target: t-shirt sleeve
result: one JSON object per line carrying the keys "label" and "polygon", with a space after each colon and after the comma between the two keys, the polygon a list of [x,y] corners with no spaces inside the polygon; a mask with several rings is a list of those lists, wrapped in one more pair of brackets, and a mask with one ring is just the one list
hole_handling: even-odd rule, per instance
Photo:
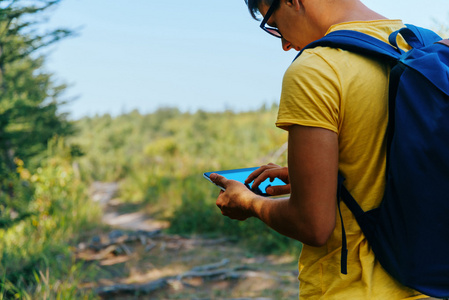
{"label": "t-shirt sleeve", "polygon": [[307,52],[307,49],[298,59],[293,62],[286,72],[283,80],[281,98],[276,126],[286,130],[292,125],[299,125],[311,127],[318,127],[330,130],[338,133],[340,120],[341,86],[338,74],[327,61],[320,56],[318,52]]}

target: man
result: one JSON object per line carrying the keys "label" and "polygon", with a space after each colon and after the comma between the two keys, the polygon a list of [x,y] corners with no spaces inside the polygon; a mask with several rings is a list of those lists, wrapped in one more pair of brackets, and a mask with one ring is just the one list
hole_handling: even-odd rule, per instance
{"label": "man", "polygon": [[[288,169],[271,164],[262,167],[248,177],[248,183],[254,179],[256,185],[267,178],[277,177],[289,184],[266,191],[274,195],[290,193],[288,198],[276,199],[257,196],[240,183],[226,179],[216,174],[210,176],[213,181],[227,190],[217,198],[217,205],[225,216],[240,220],[256,217],[278,232],[302,242],[304,246],[299,263],[300,299],[418,299],[426,297],[401,285],[386,273],[376,260],[354,217],[343,203],[341,208],[348,241],[348,275],[340,273],[341,223],[337,215],[337,175],[339,170],[346,179],[345,185],[365,211],[379,206],[384,191],[385,177],[388,80],[389,67],[385,64],[345,51],[323,47],[306,50],[287,70],[284,77],[277,126],[288,131]],[[387,42],[390,33],[404,26],[400,20],[389,20],[368,8],[358,0],[246,0],[253,18],[258,11],[264,16],[261,26],[267,32],[281,39],[284,51],[292,49],[299,50],[331,31],[345,29],[361,31]],[[406,44],[400,40],[400,48],[408,49]]]}

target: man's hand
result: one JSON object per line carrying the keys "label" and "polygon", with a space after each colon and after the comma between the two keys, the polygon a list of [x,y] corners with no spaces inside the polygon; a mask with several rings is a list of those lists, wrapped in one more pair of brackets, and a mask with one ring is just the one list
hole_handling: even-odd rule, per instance
{"label": "man's hand", "polygon": [[251,183],[254,179],[254,183],[252,184],[252,188],[256,188],[264,181],[269,177],[271,182],[276,178],[281,179],[287,185],[277,186],[272,186],[265,189],[267,193],[273,196],[281,195],[285,195],[290,193],[290,187],[288,169],[287,167],[282,167],[272,163],[268,163],[270,164],[262,166],[260,168],[251,173],[245,181],[246,185],[247,184]]}
{"label": "man's hand", "polygon": [[224,177],[214,173],[210,175],[210,179],[216,184],[224,188],[226,191],[221,191],[217,199],[216,204],[220,209],[223,215],[233,219],[241,220],[242,221],[254,215],[252,208],[252,200],[257,196],[252,192],[243,184],[237,181],[233,180],[229,180]]}

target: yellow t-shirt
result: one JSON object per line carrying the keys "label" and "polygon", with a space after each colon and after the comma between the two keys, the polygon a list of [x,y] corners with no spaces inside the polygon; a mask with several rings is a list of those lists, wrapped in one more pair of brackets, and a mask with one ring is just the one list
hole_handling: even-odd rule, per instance
{"label": "yellow t-shirt", "polygon": [[[346,179],[344,184],[365,211],[379,206],[384,191],[385,179],[386,139],[389,66],[356,54],[341,50],[324,47],[305,50],[289,67],[284,76],[280,106],[276,126],[288,130],[289,126],[294,124],[328,129],[338,134],[339,148],[339,170]],[[401,285],[386,273],[376,259],[353,215],[342,202],[341,207],[348,244],[348,275],[341,274],[340,264],[342,240],[340,219],[338,215],[336,228],[325,246],[321,247],[304,246],[299,263],[300,299],[415,299],[424,298],[419,293]],[[386,41],[390,33],[404,26],[400,20],[380,20],[376,21],[342,23],[332,26],[329,31],[346,29],[360,31]],[[400,48],[408,48],[404,41],[400,41]]]}

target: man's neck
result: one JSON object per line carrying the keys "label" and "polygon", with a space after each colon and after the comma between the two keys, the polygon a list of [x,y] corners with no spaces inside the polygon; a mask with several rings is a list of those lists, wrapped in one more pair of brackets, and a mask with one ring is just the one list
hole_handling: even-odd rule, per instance
{"label": "man's neck", "polygon": [[[325,14],[327,18],[323,18],[323,27],[327,30],[330,26],[341,23],[355,21],[363,21],[382,20],[387,18],[380,14],[372,10],[359,1],[345,0],[339,1],[327,1],[328,4],[323,11],[323,15]],[[329,12],[324,12],[327,10]]]}

